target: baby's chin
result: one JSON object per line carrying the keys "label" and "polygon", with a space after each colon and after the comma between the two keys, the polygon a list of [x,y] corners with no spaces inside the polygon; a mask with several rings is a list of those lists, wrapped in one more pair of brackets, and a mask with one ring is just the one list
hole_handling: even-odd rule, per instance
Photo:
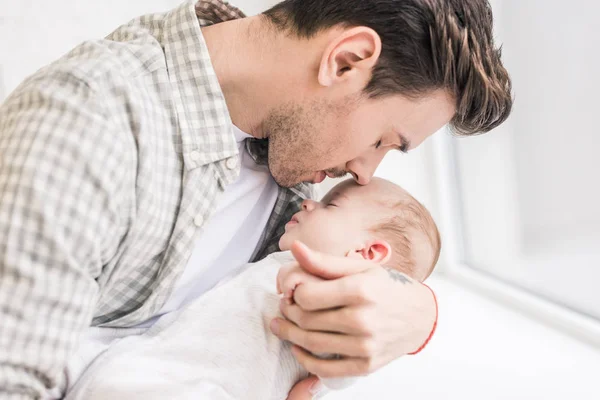
{"label": "baby's chin", "polygon": [[293,239],[289,238],[286,232],[284,235],[282,235],[279,241],[279,247],[281,251],[286,251],[291,250],[291,246],[293,242]]}

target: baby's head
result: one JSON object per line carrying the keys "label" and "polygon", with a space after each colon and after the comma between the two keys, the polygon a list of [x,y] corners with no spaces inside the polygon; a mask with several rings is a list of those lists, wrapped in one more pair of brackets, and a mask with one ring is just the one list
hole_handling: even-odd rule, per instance
{"label": "baby's head", "polygon": [[438,260],[441,244],[439,235],[436,225],[428,211],[415,199],[402,188],[384,179],[374,178],[368,185],[360,186],[351,179],[342,182],[329,191],[320,202],[305,200],[302,205],[302,210],[295,214],[285,227],[285,233],[281,238],[279,243],[281,250],[289,250],[294,241],[298,240],[315,250],[329,254],[353,257],[361,257],[398,270],[418,280],[422,281],[429,276]]}

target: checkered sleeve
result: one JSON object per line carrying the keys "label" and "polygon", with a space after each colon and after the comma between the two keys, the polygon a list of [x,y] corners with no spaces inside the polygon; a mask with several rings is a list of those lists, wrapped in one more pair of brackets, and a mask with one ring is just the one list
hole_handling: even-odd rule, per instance
{"label": "checkered sleeve", "polygon": [[0,398],[38,399],[50,389],[63,384],[63,370],[69,353],[73,351],[81,333],[90,324],[93,309],[99,290],[95,277],[100,274],[103,263],[117,246],[120,236],[115,227],[121,226],[119,207],[121,200],[119,186],[126,171],[119,170],[119,159],[123,156],[119,143],[103,110],[107,102],[83,81],[66,73],[46,71],[22,84],[0,107]]}

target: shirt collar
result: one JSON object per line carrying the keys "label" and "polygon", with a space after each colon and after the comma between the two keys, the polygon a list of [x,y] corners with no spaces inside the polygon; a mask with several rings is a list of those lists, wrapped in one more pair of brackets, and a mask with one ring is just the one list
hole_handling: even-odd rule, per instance
{"label": "shirt collar", "polygon": [[208,49],[200,28],[204,26],[246,16],[238,9],[220,0],[190,0],[168,13],[163,29],[162,41],[164,46],[169,79],[173,89],[174,104],[181,133],[181,149],[187,170],[236,155],[238,151],[237,144],[232,131],[232,124],[225,99],[210,59]]}
{"label": "shirt collar", "polygon": [[[237,142],[232,129],[233,125],[227,107],[225,99],[210,59],[210,55],[202,34],[200,27],[245,17],[242,11],[222,0],[189,0],[167,15],[163,29],[162,41],[165,47],[165,54],[170,82],[175,89],[174,100],[182,136],[181,148],[186,168],[191,169],[239,154]],[[254,160],[261,164],[267,164],[268,156],[268,139],[252,139],[246,141],[247,147]],[[304,198],[311,190],[311,184],[301,183],[288,190]],[[226,183],[231,183],[236,177],[232,175],[223,177]]]}
{"label": "shirt collar", "polygon": [[235,139],[238,144],[242,142],[247,139],[253,138],[251,135],[243,131],[236,126],[234,125],[233,124],[232,129]]}

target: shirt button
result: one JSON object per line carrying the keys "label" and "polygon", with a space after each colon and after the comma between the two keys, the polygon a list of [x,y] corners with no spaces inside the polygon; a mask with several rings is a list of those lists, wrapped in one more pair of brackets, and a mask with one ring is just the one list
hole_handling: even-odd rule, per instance
{"label": "shirt button", "polygon": [[199,214],[197,215],[196,215],[193,222],[197,227],[201,227],[204,221],[203,215]]}
{"label": "shirt button", "polygon": [[191,152],[190,155],[191,160],[196,161],[198,161],[201,157],[201,155],[199,151],[195,151],[195,150]]}
{"label": "shirt button", "polygon": [[231,157],[226,160],[226,165],[227,169],[231,170],[235,168],[237,165],[237,160],[235,157]]}

